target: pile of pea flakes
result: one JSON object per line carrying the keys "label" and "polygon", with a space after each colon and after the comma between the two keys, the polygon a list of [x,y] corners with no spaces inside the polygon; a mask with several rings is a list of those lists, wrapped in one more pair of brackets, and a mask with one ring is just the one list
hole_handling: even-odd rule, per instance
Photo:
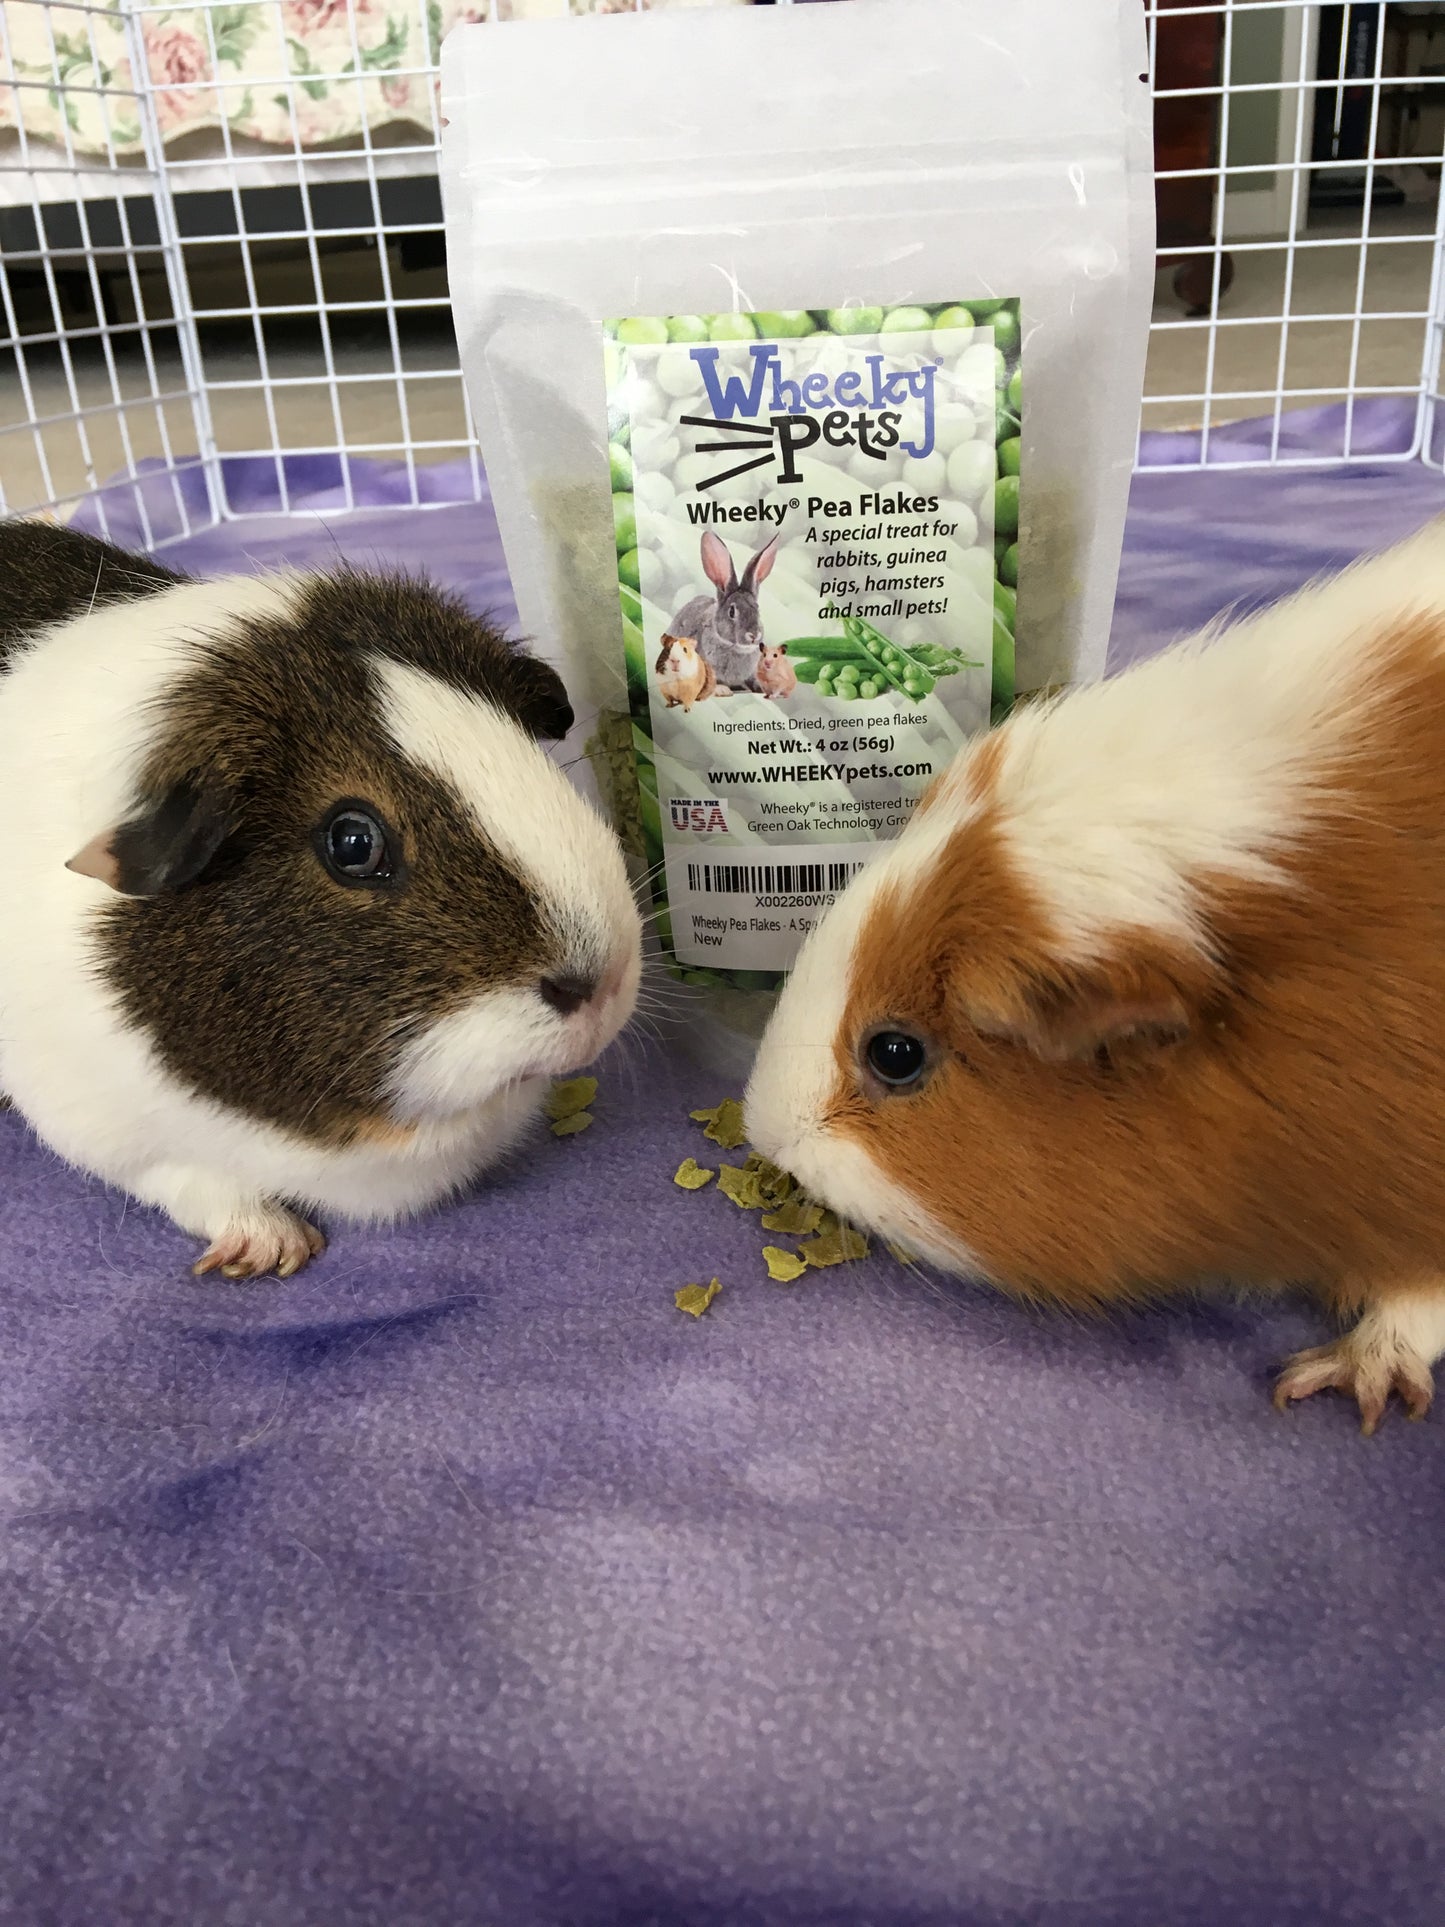
{"label": "pile of pea flakes", "polygon": [[[761,1253],[771,1280],[787,1284],[815,1270],[866,1257],[870,1248],[867,1236],[843,1224],[834,1212],[807,1199],[790,1175],[758,1153],[749,1151],[744,1164],[706,1168],[689,1156],[679,1165],[672,1182],[685,1191],[700,1191],[713,1184],[741,1210],[761,1212],[762,1230],[802,1240],[793,1247],[765,1243]],[[588,1129],[593,1121],[590,1109],[598,1088],[597,1079],[585,1076],[554,1085],[545,1109],[554,1136],[571,1136]],[[691,1118],[704,1125],[704,1136],[726,1151],[746,1145],[741,1102],[728,1097],[715,1106],[691,1111]],[[724,1287],[716,1276],[706,1284],[688,1283],[673,1293],[677,1308],[695,1317],[702,1317]],[[913,1263],[913,1255],[891,1241],[886,1248],[903,1263]]]}
{"label": "pile of pea flakes", "polygon": [[[795,1248],[767,1243],[761,1249],[770,1279],[791,1283],[812,1268],[824,1268],[866,1256],[870,1247],[866,1236],[842,1224],[834,1212],[806,1199],[788,1173],[751,1150],[742,1165],[723,1164],[716,1170],[700,1166],[692,1156],[684,1159],[674,1175],[674,1184],[687,1191],[700,1191],[712,1183],[741,1210],[760,1212],[763,1230],[803,1240]],[[704,1136],[726,1151],[746,1145],[741,1103],[728,1097],[715,1106],[692,1111],[689,1116],[705,1126]],[[687,1283],[673,1294],[678,1309],[700,1318],[723,1288],[716,1276],[706,1285]]]}

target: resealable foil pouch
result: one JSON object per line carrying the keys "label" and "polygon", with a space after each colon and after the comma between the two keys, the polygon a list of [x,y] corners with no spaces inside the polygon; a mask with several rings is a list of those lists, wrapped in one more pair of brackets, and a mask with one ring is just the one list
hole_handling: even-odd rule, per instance
{"label": "resealable foil pouch", "polygon": [[573,751],[655,894],[657,938],[673,971],[706,990],[686,1028],[710,1056],[742,1063],[804,935],[842,888],[891,839],[960,744],[1027,694],[1103,672],[1135,440],[1154,271],[1152,155],[1141,0],[841,0],[837,5],[642,13],[462,27],[442,50],[443,173],[451,289],[463,370],[525,632],[561,668],[579,718]]}

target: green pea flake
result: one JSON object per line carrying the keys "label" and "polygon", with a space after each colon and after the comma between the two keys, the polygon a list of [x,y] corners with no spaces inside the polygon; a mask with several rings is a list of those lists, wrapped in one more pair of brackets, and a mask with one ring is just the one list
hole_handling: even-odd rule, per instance
{"label": "green pea flake", "polygon": [[723,1164],[718,1175],[718,1189],[742,1210],[762,1210],[766,1202],[761,1190],[757,1173],[744,1168]]}
{"label": "green pea flake", "polygon": [[674,1175],[673,1182],[679,1187],[689,1191],[700,1190],[710,1183],[716,1174],[712,1169],[700,1167],[690,1156],[682,1162]]}
{"label": "green pea flake", "polygon": [[589,1128],[594,1121],[590,1113],[577,1110],[557,1119],[550,1124],[551,1131],[554,1136],[563,1137],[577,1134]]}
{"label": "green pea flake", "polygon": [[586,1110],[594,1100],[598,1089],[598,1080],[594,1077],[585,1076],[554,1084],[546,1103],[546,1114],[551,1120],[560,1121]]}
{"label": "green pea flake", "polygon": [[773,1210],[765,1214],[761,1220],[764,1230],[792,1235],[806,1235],[818,1230],[824,1217],[823,1208],[795,1197],[781,1203]]}
{"label": "green pea flake", "polygon": [[705,1124],[704,1136],[717,1143],[725,1150],[737,1149],[746,1142],[742,1106],[738,1100],[726,1097],[717,1106],[695,1110],[689,1114],[692,1118]]}
{"label": "green pea flake", "polygon": [[765,1201],[771,1204],[780,1204],[790,1195],[794,1187],[792,1176],[756,1151],[750,1153],[743,1168],[757,1175],[760,1190]]}
{"label": "green pea flake", "polygon": [[866,1236],[840,1225],[835,1231],[821,1234],[808,1240],[799,1248],[800,1254],[808,1265],[823,1268],[867,1256],[869,1246]]}
{"label": "green pea flake", "polygon": [[808,1267],[806,1262],[795,1253],[781,1247],[770,1245],[763,1247],[763,1255],[767,1265],[770,1278],[778,1282],[792,1282],[804,1274]]}
{"label": "green pea flake", "polygon": [[677,1308],[696,1318],[702,1316],[722,1289],[719,1278],[715,1277],[705,1286],[694,1283],[687,1284],[674,1292],[674,1302]]}

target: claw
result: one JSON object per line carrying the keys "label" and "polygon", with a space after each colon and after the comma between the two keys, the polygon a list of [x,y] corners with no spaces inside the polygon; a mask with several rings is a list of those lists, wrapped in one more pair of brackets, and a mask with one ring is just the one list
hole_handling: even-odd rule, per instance
{"label": "claw", "polygon": [[1272,1400],[1277,1410],[1286,1411],[1291,1403],[1310,1397],[1322,1390],[1333,1389],[1353,1397],[1361,1414],[1361,1436],[1373,1437],[1384,1417],[1392,1391],[1399,1397],[1410,1419],[1423,1420],[1433,1400],[1433,1380],[1427,1363],[1401,1345],[1387,1347],[1361,1339],[1358,1329],[1333,1343],[1299,1352],[1286,1364],[1276,1384]]}
{"label": "claw", "polygon": [[229,1280],[263,1276],[271,1272],[286,1280],[326,1249],[326,1239],[316,1227],[279,1208],[267,1207],[264,1214],[227,1228],[192,1267],[193,1275],[200,1276],[218,1270]]}

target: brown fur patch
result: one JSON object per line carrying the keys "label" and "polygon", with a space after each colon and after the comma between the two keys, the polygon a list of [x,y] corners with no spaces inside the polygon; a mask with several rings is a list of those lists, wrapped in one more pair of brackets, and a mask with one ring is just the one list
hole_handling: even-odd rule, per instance
{"label": "brown fur patch", "polygon": [[100,540],[64,526],[32,520],[0,522],[0,669],[8,665],[10,654],[45,627],[87,612],[90,608],[135,600],[163,590],[185,579],[147,556],[130,554]]}
{"label": "brown fur patch", "polygon": [[[1079,1306],[1098,1305],[1215,1275],[1260,1283],[1311,1282],[1348,1307],[1439,1270],[1445,1250],[1445,644],[1436,625],[1424,624],[1371,644],[1367,671],[1382,700],[1330,770],[1276,886],[1211,875],[1195,878],[1214,955],[1209,960],[1123,929],[1085,974],[1067,968],[1041,907],[1009,861],[992,807],[962,825],[933,870],[907,891],[879,899],[857,941],[839,1053],[833,1120],[1002,1284]],[[920,1029],[943,1046],[943,1062],[918,1094],[870,1099],[853,1068],[857,1040],[884,1019]],[[1110,1039],[1108,1018],[1141,1006],[1169,1013],[1168,1041],[1145,1032]],[[1089,1052],[1089,1021],[1104,1016],[1102,1048]],[[986,783],[994,743],[971,754]]]}
{"label": "brown fur patch", "polygon": [[385,1148],[400,1149],[408,1148],[416,1138],[418,1128],[415,1124],[401,1123],[384,1114],[358,1119],[351,1128],[350,1141],[378,1145]]}

